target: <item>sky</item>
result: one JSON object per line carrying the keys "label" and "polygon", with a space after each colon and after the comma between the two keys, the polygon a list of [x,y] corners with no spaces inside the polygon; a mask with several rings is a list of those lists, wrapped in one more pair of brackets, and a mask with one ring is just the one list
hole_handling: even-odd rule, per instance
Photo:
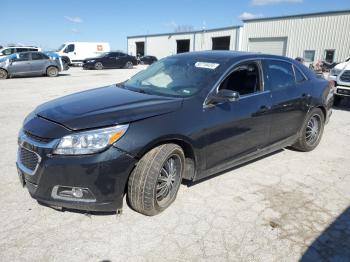
{"label": "sky", "polygon": [[28,1],[22,0],[1,0],[1,22],[0,45],[4,45],[11,43],[26,45],[36,45],[41,47],[45,50],[57,49],[64,42],[82,41],[95,42],[109,42],[113,50],[121,50],[126,51],[127,41],[127,36],[160,33],[174,32],[177,27],[184,25],[189,25],[195,30],[208,29],[242,24],[241,18],[267,17],[338,10],[350,10],[350,0],[248,0],[244,1],[224,0],[178,0],[174,1],[166,0],[135,0],[131,1],[109,0],[63,0],[57,1],[35,0]]}

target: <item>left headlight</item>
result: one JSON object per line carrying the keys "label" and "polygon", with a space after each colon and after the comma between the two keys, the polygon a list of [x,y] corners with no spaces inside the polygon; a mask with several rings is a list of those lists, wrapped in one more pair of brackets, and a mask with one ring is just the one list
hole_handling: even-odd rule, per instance
{"label": "left headlight", "polygon": [[79,155],[96,153],[102,151],[120,139],[124,135],[127,130],[129,125],[119,125],[112,127],[82,132],[66,136],[60,139],[60,141],[57,146],[54,150],[53,154],[64,155]]}
{"label": "left headlight", "polygon": [[333,68],[330,72],[330,75],[337,76],[341,73],[342,70]]}
{"label": "left headlight", "polygon": [[89,60],[86,62],[90,63],[95,62],[95,60]]}

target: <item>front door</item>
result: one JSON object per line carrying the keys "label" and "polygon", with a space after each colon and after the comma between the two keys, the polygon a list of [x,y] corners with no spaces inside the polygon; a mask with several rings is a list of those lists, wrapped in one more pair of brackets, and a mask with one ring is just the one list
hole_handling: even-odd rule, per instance
{"label": "front door", "polygon": [[26,53],[19,53],[15,55],[15,58],[11,59],[10,64],[8,68],[10,75],[24,75],[31,74],[31,66],[30,53],[24,52]]}
{"label": "front door", "polygon": [[219,89],[229,89],[240,93],[240,97],[238,101],[222,103],[205,108],[203,112],[207,121],[210,121],[210,126],[206,132],[207,143],[206,152],[206,168],[210,174],[220,170],[239,158],[256,151],[260,148],[264,147],[267,143],[271,117],[269,113],[269,109],[271,105],[271,100],[270,91],[265,91],[262,83],[262,71],[259,61],[253,61],[244,63],[236,67],[219,86]]}

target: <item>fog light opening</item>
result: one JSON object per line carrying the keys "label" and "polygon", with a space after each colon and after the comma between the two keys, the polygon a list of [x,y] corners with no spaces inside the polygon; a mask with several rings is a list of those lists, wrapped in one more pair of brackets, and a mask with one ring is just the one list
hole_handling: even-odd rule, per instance
{"label": "fog light opening", "polygon": [[94,196],[91,191],[87,188],[74,187],[64,186],[60,186],[56,185],[52,190],[51,196],[55,199],[70,201],[91,202],[95,202],[96,200]]}

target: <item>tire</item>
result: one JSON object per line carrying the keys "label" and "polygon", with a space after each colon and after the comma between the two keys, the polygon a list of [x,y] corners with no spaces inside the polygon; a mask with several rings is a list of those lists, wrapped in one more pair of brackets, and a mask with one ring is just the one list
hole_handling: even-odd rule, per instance
{"label": "tire", "polygon": [[334,96],[334,100],[333,105],[335,106],[339,106],[341,102],[342,98],[341,96],[335,95]]}
{"label": "tire", "polygon": [[324,129],[324,116],[322,110],[318,108],[313,108],[308,114],[304,122],[301,130],[299,133],[299,137],[297,141],[292,147],[303,152],[308,152],[314,150],[318,145],[322,137]]}
{"label": "tire", "polygon": [[59,72],[57,68],[53,66],[49,66],[46,71],[47,76],[50,77],[57,77]]}
{"label": "tire", "polygon": [[127,195],[130,206],[136,211],[147,216],[152,216],[158,214],[166,209],[175,199],[184,173],[185,157],[183,151],[177,144],[164,144],[152,149],[143,156],[134,169],[129,178],[128,185],[128,191]]}
{"label": "tire", "polygon": [[124,68],[128,69],[132,69],[133,67],[133,63],[130,61],[126,62],[126,63],[124,67]]}
{"label": "tire", "polygon": [[0,69],[0,80],[7,79],[8,78],[8,74],[6,70],[2,69]]}
{"label": "tire", "polygon": [[96,62],[94,65],[94,67],[96,70],[100,70],[104,69],[104,67],[102,63],[100,62]]}

